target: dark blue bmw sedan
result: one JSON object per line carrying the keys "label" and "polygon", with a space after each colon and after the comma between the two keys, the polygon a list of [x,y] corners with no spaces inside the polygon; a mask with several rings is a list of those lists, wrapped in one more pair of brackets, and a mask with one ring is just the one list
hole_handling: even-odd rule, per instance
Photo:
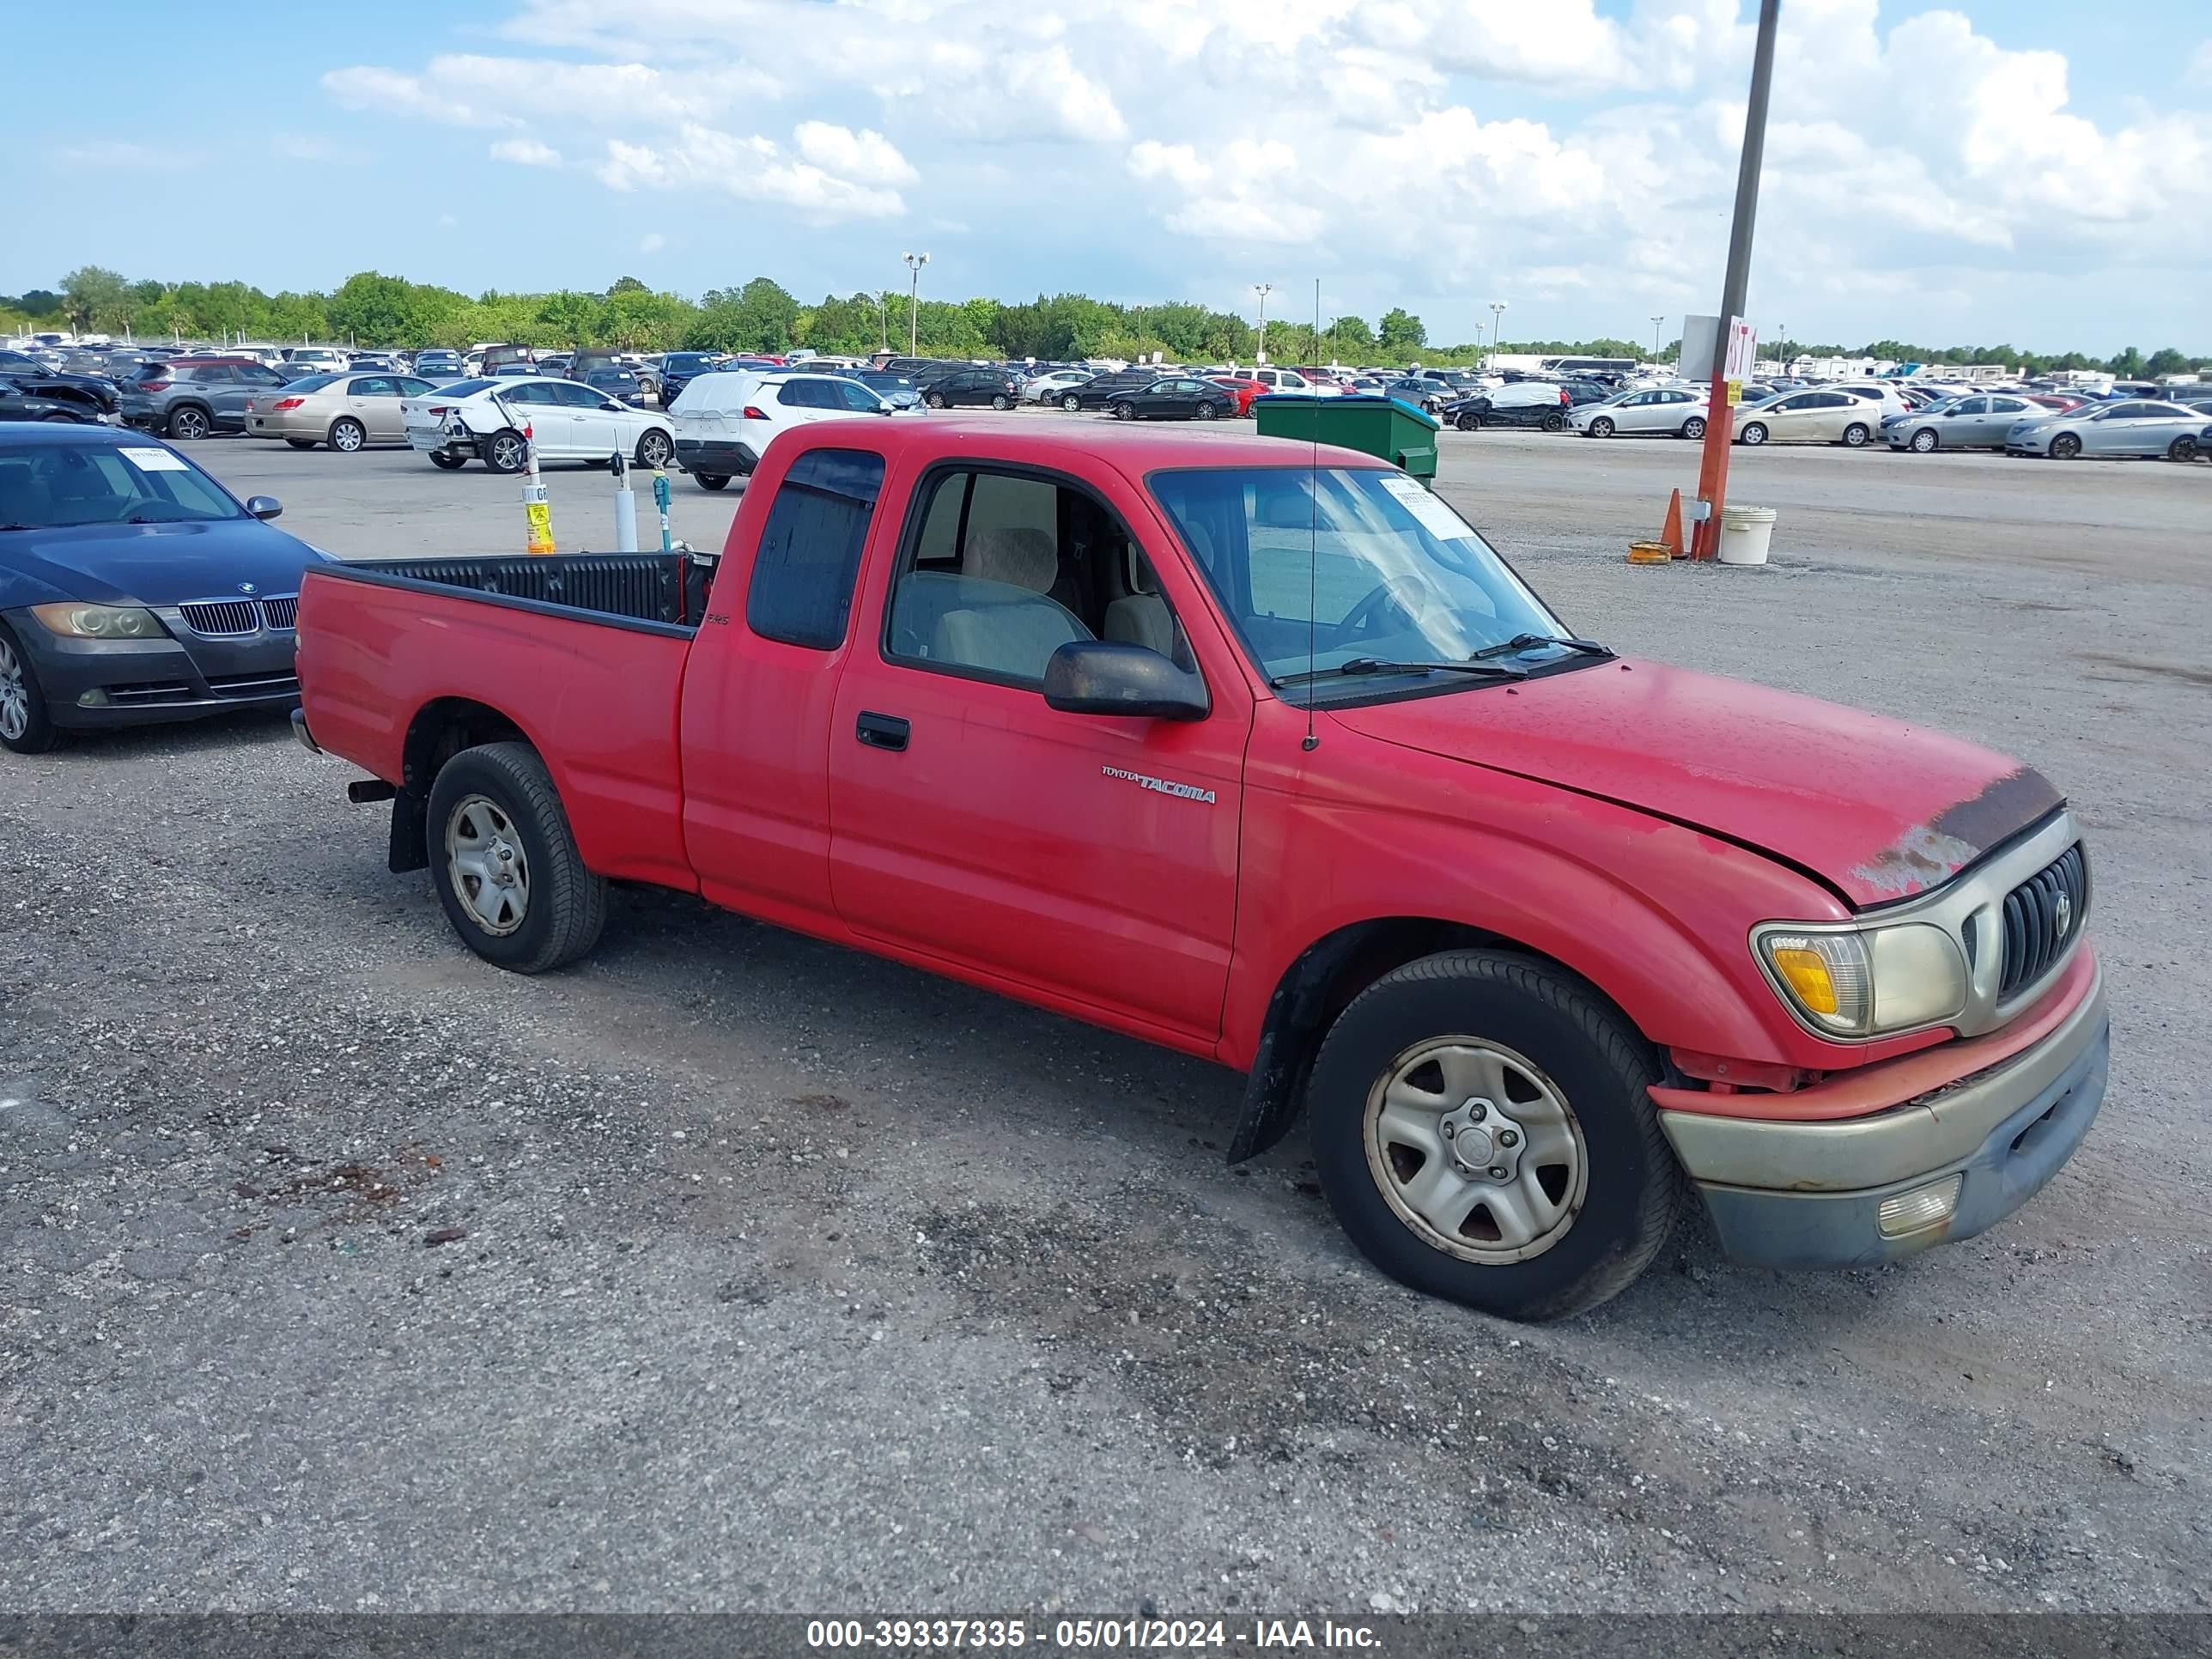
{"label": "dark blue bmw sedan", "polygon": [[21,754],[47,751],[70,730],[186,720],[243,708],[296,705],[294,615],[303,568],[328,556],[266,522],[282,510],[275,499],[257,496],[243,504],[177,451],[153,438],[102,427],[36,423],[0,431],[0,744]]}

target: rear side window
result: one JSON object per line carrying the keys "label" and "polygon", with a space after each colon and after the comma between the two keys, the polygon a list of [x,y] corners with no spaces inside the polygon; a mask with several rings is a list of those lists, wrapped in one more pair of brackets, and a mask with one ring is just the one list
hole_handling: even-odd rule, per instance
{"label": "rear side window", "polygon": [[763,638],[817,650],[834,650],[845,640],[860,555],[884,477],[884,459],[872,453],[817,448],[794,462],[781,483],[761,538],[747,596],[747,625]]}

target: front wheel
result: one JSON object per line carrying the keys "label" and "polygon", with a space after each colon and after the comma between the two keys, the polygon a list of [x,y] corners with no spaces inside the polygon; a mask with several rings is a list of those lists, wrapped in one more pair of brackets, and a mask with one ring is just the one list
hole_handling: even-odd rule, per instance
{"label": "front wheel", "polygon": [[1934,429],[1923,428],[1915,432],[1910,440],[1909,447],[1913,453],[1923,454],[1933,453],[1939,447],[1940,436]]}
{"label": "front wheel", "polygon": [[726,487],[730,481],[729,475],[696,472],[692,475],[700,487],[711,491],[718,491]]}
{"label": "front wheel", "polygon": [[2049,451],[2053,458],[2065,459],[2076,459],[2081,452],[2081,441],[2076,434],[2061,433],[2050,441]]}
{"label": "front wheel", "polygon": [[2167,450],[2167,459],[2179,462],[2187,462],[2195,459],[2198,448],[2197,441],[2194,437],[2185,434],[2175,439]]}
{"label": "front wheel", "polygon": [[36,673],[8,625],[0,623],[0,745],[20,755],[43,754],[56,747],[61,735],[52,721]]}
{"label": "front wheel", "polygon": [[1759,447],[1766,442],[1769,435],[1768,429],[1764,424],[1755,422],[1747,425],[1738,434],[1738,441],[1746,446]]}
{"label": "front wheel", "polygon": [[1121,403],[1112,406],[1113,416],[1118,420],[1129,421],[1135,419],[1135,411],[1132,404]]}
{"label": "front wheel", "polygon": [[483,447],[483,458],[488,467],[496,473],[510,475],[522,471],[527,465],[528,456],[527,441],[519,433],[511,428],[501,428]]}
{"label": "front wheel", "polygon": [[1854,422],[1844,428],[1841,437],[1842,443],[1846,447],[1864,447],[1869,441],[1871,434],[1869,428],[1863,424]]}
{"label": "front wheel", "polygon": [[1702,440],[1706,434],[1707,424],[1704,417],[1692,416],[1685,421],[1680,429],[1680,436],[1686,440],[1696,441]]}
{"label": "front wheel", "polygon": [[1583,982],[1535,958],[1491,951],[1456,951],[1425,957],[1383,976],[1352,1002],[1328,1033],[1315,1064],[1307,1097],[1319,1180],[1340,1224],[1371,1263],[1408,1286],[1508,1318],[1555,1318],[1602,1303],[1632,1282],[1663,1244],[1682,1200],[1684,1183],[1646,1091],[1660,1077],[1651,1048],[1619,1012]]}
{"label": "front wheel", "polygon": [[1609,417],[1599,416],[1592,419],[1589,425],[1588,431],[1590,436],[1597,438],[1608,438],[1613,434],[1616,429],[1615,422]]}
{"label": "front wheel", "polygon": [[463,750],[439,771],[431,787],[427,814],[434,884],[449,921],[464,942],[483,958],[512,971],[533,975],[571,963],[590,951],[604,926],[607,884],[585,867],[553,781],[536,750],[525,743],[503,742]]}
{"label": "front wheel", "polygon": [[637,463],[642,469],[655,470],[664,468],[674,456],[673,442],[669,434],[657,428],[646,433],[640,440],[635,456]]}
{"label": "front wheel", "polygon": [[465,465],[468,457],[446,451],[427,451],[428,459],[434,466],[441,470],[451,471],[459,470]]}
{"label": "front wheel", "polygon": [[946,400],[941,393],[932,392],[925,394],[923,399],[925,405],[933,410],[941,410],[946,407]]}
{"label": "front wheel", "polygon": [[1079,397],[1072,392],[1061,398],[1060,407],[1067,413],[1079,412],[1081,406]]}

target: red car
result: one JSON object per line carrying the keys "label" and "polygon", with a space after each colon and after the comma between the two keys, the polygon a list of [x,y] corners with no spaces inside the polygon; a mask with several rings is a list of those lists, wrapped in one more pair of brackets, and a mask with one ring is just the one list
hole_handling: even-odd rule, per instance
{"label": "red car", "polygon": [[1249,416],[1253,402],[1269,390],[1258,381],[1233,376],[1208,377],[1209,383],[1231,392],[1237,399],[1235,413],[1239,417]]}
{"label": "red car", "polygon": [[392,800],[389,866],[422,869],[466,945],[515,972],[559,969],[590,951],[626,883],[651,883],[1232,1067],[1248,1079],[1231,1158],[1265,1149],[1304,1113],[1320,1186],[1371,1261],[1409,1285],[1514,1318],[1558,1316],[1614,1295],[1653,1260],[1683,1203],[1699,1200],[1733,1255],[1778,1267],[1868,1266],[1981,1231],[2027,1201],[2081,1143],[2103,1098],[2109,1044],[2082,834],[2058,790],[2026,765],[1924,727],[1616,653],[1574,633],[1446,502],[1370,455],[1243,435],[946,416],[794,426],[767,447],[714,571],[684,556],[553,557],[309,568],[297,617],[302,738],[367,769],[353,798]]}
{"label": "red car", "polygon": [[2072,394],[2051,393],[2021,393],[2027,401],[2039,405],[2056,413],[2069,413],[2085,405],[2089,400]]}

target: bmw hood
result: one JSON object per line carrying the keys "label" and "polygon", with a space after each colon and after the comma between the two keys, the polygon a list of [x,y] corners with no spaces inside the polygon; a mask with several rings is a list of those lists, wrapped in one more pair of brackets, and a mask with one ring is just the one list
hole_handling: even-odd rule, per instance
{"label": "bmw hood", "polygon": [[1520,684],[1332,711],[1335,721],[1376,739],[1540,781],[1659,816],[1760,850],[1810,872],[1860,908],[1932,888],[2063,804],[2062,796],[2039,774],[2003,756],[1941,733],[1821,701],[1649,661],[1612,661],[1536,678]]}
{"label": "bmw hood", "polygon": [[8,605],[73,600],[162,605],[240,594],[249,583],[252,592],[263,596],[296,593],[304,568],[327,560],[304,542],[263,521],[249,519],[137,526],[88,526],[0,534],[0,592]]}

